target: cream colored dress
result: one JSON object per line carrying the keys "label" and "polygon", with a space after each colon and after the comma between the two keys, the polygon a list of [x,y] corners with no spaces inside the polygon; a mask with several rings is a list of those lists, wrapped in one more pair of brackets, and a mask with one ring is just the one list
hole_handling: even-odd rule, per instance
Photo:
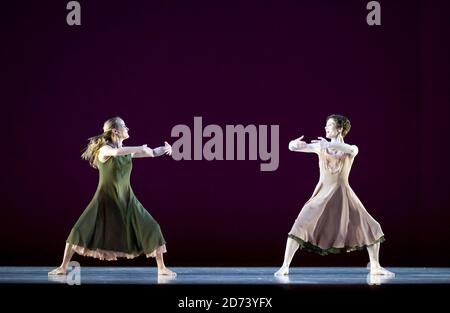
{"label": "cream colored dress", "polygon": [[317,153],[319,157],[320,179],[311,197],[302,208],[288,236],[297,241],[302,249],[318,253],[322,255],[360,249],[373,244],[384,241],[384,235],[379,224],[367,211],[357,196],[351,188],[348,181],[350,170],[357,152],[355,145],[356,153],[352,155],[341,152],[332,153],[326,149],[317,147],[313,152]]}

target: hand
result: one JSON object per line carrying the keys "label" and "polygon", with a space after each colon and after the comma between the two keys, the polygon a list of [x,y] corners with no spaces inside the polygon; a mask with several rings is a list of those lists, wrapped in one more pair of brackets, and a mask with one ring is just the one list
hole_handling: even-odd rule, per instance
{"label": "hand", "polygon": [[171,145],[167,142],[165,140],[164,145],[165,143],[164,148],[165,154],[168,154],[170,156],[172,153],[172,149]]}
{"label": "hand", "polygon": [[302,141],[302,140],[304,136],[303,134],[302,136],[296,139],[295,139],[297,147],[296,145],[297,150],[298,149],[302,149],[306,148],[307,144],[306,142]]}
{"label": "hand", "polygon": [[147,146],[147,144],[145,144],[141,146],[141,151],[144,152],[148,149]]}
{"label": "hand", "polygon": [[329,144],[331,143],[327,141],[327,140],[322,137],[318,137],[319,140],[312,140],[311,143],[319,143],[321,149],[323,149],[328,148]]}

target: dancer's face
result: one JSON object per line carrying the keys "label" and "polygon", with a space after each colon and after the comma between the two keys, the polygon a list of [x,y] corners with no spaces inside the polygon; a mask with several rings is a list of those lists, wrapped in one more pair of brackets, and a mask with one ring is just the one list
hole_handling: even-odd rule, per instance
{"label": "dancer's face", "polygon": [[128,131],[129,131],[128,127],[126,127],[125,123],[122,119],[121,121],[120,119],[118,128],[116,129],[117,133],[116,133],[119,138],[123,140],[128,139],[129,137]]}
{"label": "dancer's face", "polygon": [[337,124],[335,120],[333,118],[329,118],[331,119],[328,119],[325,127],[326,137],[327,139],[337,138],[340,133],[338,127],[337,129]]}

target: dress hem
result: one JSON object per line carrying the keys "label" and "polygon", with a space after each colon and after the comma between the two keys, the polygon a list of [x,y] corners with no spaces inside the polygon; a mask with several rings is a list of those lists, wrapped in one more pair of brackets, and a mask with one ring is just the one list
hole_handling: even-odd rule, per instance
{"label": "dress hem", "polygon": [[68,244],[72,245],[72,249],[78,254],[84,256],[91,257],[102,260],[110,261],[114,261],[118,258],[123,258],[132,259],[137,257],[143,254],[145,254],[147,258],[151,257],[155,257],[159,253],[167,253],[166,247],[165,243],[151,252],[149,253],[142,252],[138,253],[131,253],[133,254],[122,252],[109,250],[97,249],[94,250],[67,242]]}
{"label": "dress hem", "polygon": [[323,256],[330,254],[337,254],[343,252],[349,252],[357,250],[361,250],[366,247],[371,246],[375,244],[384,242],[386,237],[382,236],[379,239],[372,243],[365,245],[360,246],[356,246],[332,247],[324,249],[320,247],[309,242],[305,241],[294,235],[288,233],[288,237],[294,240],[299,243],[301,249],[309,252],[313,252]]}

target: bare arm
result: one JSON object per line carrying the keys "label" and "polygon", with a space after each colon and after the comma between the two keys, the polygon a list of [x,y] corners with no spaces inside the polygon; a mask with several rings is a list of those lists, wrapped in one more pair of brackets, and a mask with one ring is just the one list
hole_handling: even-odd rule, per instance
{"label": "bare arm", "polygon": [[100,148],[99,152],[99,156],[98,156],[100,160],[104,160],[112,156],[119,156],[131,154],[136,153],[142,151],[146,148],[146,145],[141,146],[127,147],[114,148],[109,146],[110,145],[105,145]]}
{"label": "bare arm", "polygon": [[161,156],[165,154],[171,155],[172,151],[171,145],[164,141],[165,145],[163,146],[152,149],[152,148],[145,147],[142,151],[137,152],[132,155],[133,158],[155,157]]}
{"label": "bare arm", "polygon": [[298,138],[290,141],[289,146],[289,150],[292,151],[299,152],[314,153],[318,153],[319,149],[320,148],[318,144],[312,143],[308,144],[302,140],[304,136],[302,136]]}
{"label": "bare arm", "polygon": [[342,152],[355,156],[358,152],[358,147],[355,145],[350,145],[343,142],[339,142],[335,141],[332,142],[328,141],[322,137],[317,137],[320,139],[318,140],[312,140],[313,143],[319,145],[319,147],[326,148],[335,149]]}
{"label": "bare arm", "polygon": [[358,152],[358,147],[355,145],[350,145],[345,143],[335,142],[329,142],[328,148],[335,149],[351,155],[356,155]]}

